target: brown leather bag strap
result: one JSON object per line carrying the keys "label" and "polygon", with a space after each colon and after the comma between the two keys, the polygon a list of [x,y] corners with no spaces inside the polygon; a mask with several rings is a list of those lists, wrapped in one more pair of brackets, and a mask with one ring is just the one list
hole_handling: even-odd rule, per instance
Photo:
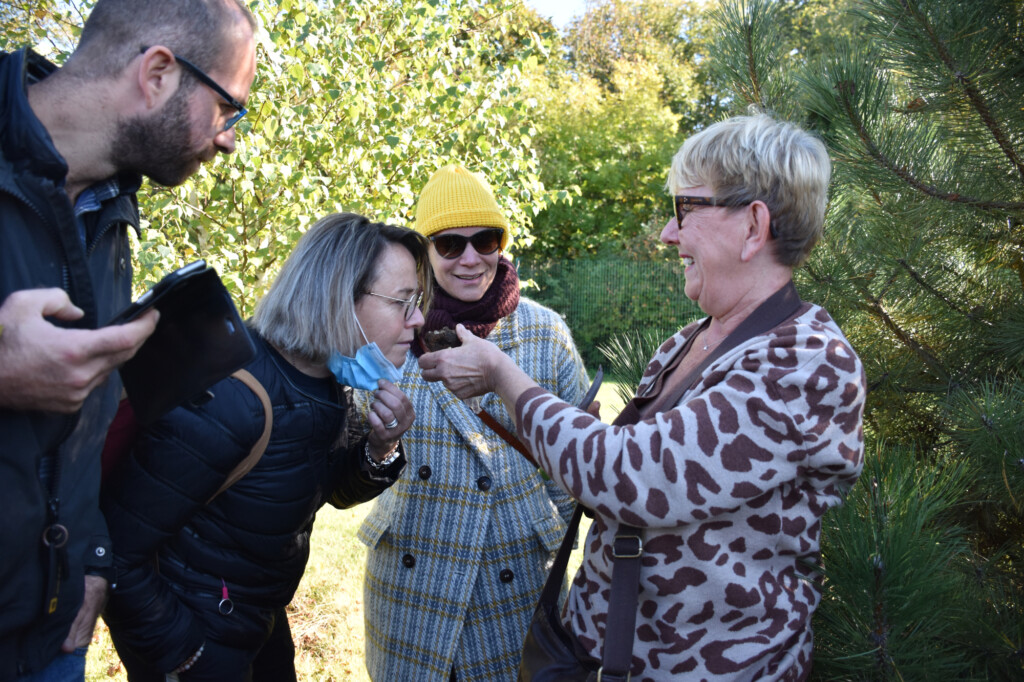
{"label": "brown leather bag strap", "polygon": [[230,375],[240,381],[253,391],[262,403],[265,417],[264,428],[260,438],[253,446],[249,453],[229,474],[222,486],[207,501],[207,505],[223,492],[247,474],[256,464],[264,453],[269,442],[273,423],[272,405],[268,393],[256,377],[244,369],[240,369]]}
{"label": "brown leather bag strap", "polygon": [[520,453],[535,467],[539,466],[529,450],[515,435],[510,432],[485,410],[482,409],[476,413],[483,423],[488,426],[491,430],[505,441],[509,445]]}

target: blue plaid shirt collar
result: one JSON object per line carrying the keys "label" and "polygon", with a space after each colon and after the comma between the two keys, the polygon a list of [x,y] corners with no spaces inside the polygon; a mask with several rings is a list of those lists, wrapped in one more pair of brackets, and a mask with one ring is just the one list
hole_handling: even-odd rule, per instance
{"label": "blue plaid shirt collar", "polygon": [[94,184],[82,191],[77,198],[74,210],[76,218],[80,218],[87,213],[100,211],[103,203],[119,196],[122,192],[121,182],[115,177]]}
{"label": "blue plaid shirt collar", "polygon": [[85,245],[87,239],[85,222],[83,216],[100,211],[104,203],[114,199],[123,194],[133,194],[141,187],[139,182],[128,181],[116,176],[93,184],[81,192],[75,202],[74,211],[80,238]]}

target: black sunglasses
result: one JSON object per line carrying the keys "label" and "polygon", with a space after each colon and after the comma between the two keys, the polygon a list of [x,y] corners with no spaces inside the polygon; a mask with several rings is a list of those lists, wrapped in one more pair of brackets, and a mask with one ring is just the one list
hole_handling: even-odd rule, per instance
{"label": "black sunglasses", "polygon": [[[715,207],[737,208],[747,206],[754,202],[737,202],[715,197],[708,197],[685,195],[674,195],[674,202],[675,215],[679,228],[681,229],[683,221],[687,214],[696,207],[708,206]],[[771,221],[769,227],[772,238],[778,238],[778,234],[773,220]]]}
{"label": "black sunglasses", "polygon": [[471,243],[475,251],[480,255],[488,255],[497,251],[500,247],[504,232],[503,228],[491,228],[478,231],[469,237],[456,234],[441,234],[429,237],[438,254],[445,259],[452,259],[460,257],[466,248],[467,243]]}
{"label": "black sunglasses", "polygon": [[[248,113],[247,108],[240,102],[233,97],[203,71],[189,61],[177,55],[173,55],[175,60],[189,71],[202,83],[212,90],[223,99],[228,105],[237,110],[235,114],[228,118],[222,128],[221,132],[226,131],[233,127],[238,121]],[[145,53],[149,48],[145,46],[141,48],[141,53]]]}

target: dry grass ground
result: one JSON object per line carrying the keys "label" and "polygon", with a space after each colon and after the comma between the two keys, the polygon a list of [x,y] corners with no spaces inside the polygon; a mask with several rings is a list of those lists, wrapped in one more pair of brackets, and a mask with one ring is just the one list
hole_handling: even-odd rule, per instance
{"label": "dry grass ground", "polygon": [[[356,538],[357,529],[371,506],[366,504],[343,512],[326,506],[318,515],[311,543],[311,556],[301,584],[289,608],[289,619],[296,648],[296,665],[299,680],[314,682],[369,682],[363,662],[363,604],[362,581],[367,550]],[[101,621],[89,653],[86,678],[88,682],[127,681],[126,676],[112,645],[106,628]],[[604,421],[609,421],[621,410],[622,404],[614,395],[613,384],[607,381],[599,394]],[[580,562],[581,551],[576,550],[570,566],[570,576]],[[590,522],[584,517],[581,532],[585,534]]]}
{"label": "dry grass ground", "polygon": [[[363,662],[362,578],[367,550],[355,537],[357,529],[370,508],[369,504],[342,511],[326,506],[318,515],[311,543],[311,557],[301,584],[289,608],[289,619],[296,648],[296,666],[299,679],[320,682],[365,682],[369,680]],[[101,621],[89,653],[86,678],[90,682],[128,680],[111,644],[106,628]]]}

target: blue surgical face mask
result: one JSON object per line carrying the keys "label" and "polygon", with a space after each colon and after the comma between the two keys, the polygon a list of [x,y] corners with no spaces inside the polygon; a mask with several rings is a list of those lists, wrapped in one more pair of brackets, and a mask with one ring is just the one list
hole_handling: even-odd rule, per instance
{"label": "blue surgical face mask", "polygon": [[[385,356],[376,343],[372,342],[361,347],[357,350],[354,358],[343,355],[338,351],[334,352],[328,360],[327,365],[339,383],[355,388],[371,391],[377,390],[379,379],[385,379],[396,384],[402,377],[401,371]],[[365,341],[366,336],[357,317],[356,322]]]}

